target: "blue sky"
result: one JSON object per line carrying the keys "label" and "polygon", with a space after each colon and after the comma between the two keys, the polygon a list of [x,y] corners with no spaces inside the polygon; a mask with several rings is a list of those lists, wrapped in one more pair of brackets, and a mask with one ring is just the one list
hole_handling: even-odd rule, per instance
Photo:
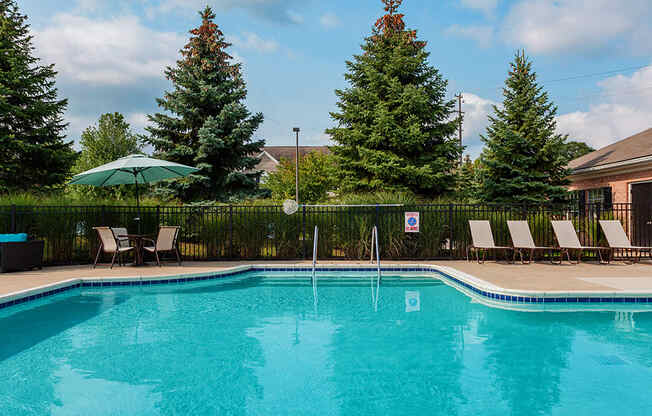
{"label": "blue sky", "polygon": [[[264,113],[265,123],[256,134],[272,146],[293,144],[292,126],[302,127],[302,144],[328,144],[324,129],[332,125],[328,112],[336,109],[335,88],[344,88],[345,61],[360,51],[360,45],[383,10],[380,0],[333,1],[299,0],[81,0],[64,2],[53,0],[18,0],[19,8],[30,17],[36,51],[45,63],[55,63],[59,74],[57,82],[61,95],[68,98],[69,139],[77,141],[82,130],[105,112],[122,111],[137,132],[147,124],[145,115],[158,111],[154,100],[171,87],[163,75],[164,66],[173,64],[187,39],[187,31],[201,23],[196,12],[208,4],[216,11],[216,22],[233,44],[231,54],[242,63],[249,90],[248,105],[251,111]],[[539,78],[559,108],[559,131],[600,147],[652,126],[652,20],[652,8],[647,0],[628,0],[625,8],[621,2],[602,0],[405,0],[401,10],[409,27],[418,30],[419,39],[426,40],[431,62],[449,82],[449,96],[463,92],[465,117],[464,133],[467,152],[476,157],[482,146],[478,135],[485,129],[492,104],[502,101],[501,88],[515,51],[523,47],[533,60]]]}

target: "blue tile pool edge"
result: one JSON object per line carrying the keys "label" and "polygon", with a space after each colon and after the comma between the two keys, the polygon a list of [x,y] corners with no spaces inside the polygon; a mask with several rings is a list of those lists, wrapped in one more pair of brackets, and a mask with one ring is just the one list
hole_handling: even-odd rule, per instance
{"label": "blue tile pool edge", "polygon": [[[480,279],[446,266],[430,265],[389,266],[380,267],[382,272],[416,272],[435,273],[434,277],[450,282],[455,288],[475,297],[487,300],[490,307],[496,304],[570,304],[648,304],[652,307],[652,293],[637,293],[633,294],[614,292],[561,292],[517,291],[495,287]],[[211,280],[235,276],[251,271],[287,272],[312,270],[312,266],[300,265],[246,265],[214,272],[160,277],[91,278],[74,279],[0,296],[0,309],[51,296],[76,288],[91,287],[136,286],[184,283]],[[375,272],[378,268],[371,266],[339,265],[318,267],[317,271],[362,271]]]}

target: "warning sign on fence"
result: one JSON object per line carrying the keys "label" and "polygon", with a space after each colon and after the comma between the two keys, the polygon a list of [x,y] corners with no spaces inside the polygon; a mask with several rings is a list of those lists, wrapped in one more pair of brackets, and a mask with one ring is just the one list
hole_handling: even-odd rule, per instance
{"label": "warning sign on fence", "polygon": [[419,232],[419,212],[405,212],[405,232]]}

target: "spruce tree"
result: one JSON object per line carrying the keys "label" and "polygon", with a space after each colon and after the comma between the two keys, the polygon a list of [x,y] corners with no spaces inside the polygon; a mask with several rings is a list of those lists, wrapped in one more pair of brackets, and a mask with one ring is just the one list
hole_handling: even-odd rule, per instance
{"label": "spruce tree", "polygon": [[468,154],[466,155],[460,168],[459,167],[456,195],[460,201],[469,202],[474,200],[477,198],[478,190],[478,173],[475,165]]}
{"label": "spruce tree", "polygon": [[66,124],[63,120],[63,114],[67,105],[67,100],[59,99],[55,83],[56,72],[53,65],[42,65],[37,57],[33,55],[32,37],[29,32],[26,16],[21,14],[14,0],[0,0],[0,180],[0,192],[43,188],[60,184],[65,181],[76,156],[69,142],[64,141]]}
{"label": "spruce tree", "polygon": [[454,101],[445,99],[447,82],[438,71],[428,63],[429,53],[425,51],[426,42],[418,41],[416,31],[405,28],[404,15],[396,12],[403,0],[382,0],[387,13],[376,22],[371,34],[362,46],[363,53],[346,62],[348,72],[344,75],[350,86],[344,90],[336,90],[339,112],[331,112],[332,119],[337,122],[337,127],[326,130],[336,144],[332,149],[338,163],[341,187],[344,192],[390,190],[408,190],[420,195],[435,196],[454,189],[456,165],[462,149],[454,136],[458,121],[453,117]]}
{"label": "spruce tree", "polygon": [[144,139],[153,146],[158,157],[199,168],[200,172],[185,179],[166,184],[167,189],[175,196],[185,200],[211,200],[250,196],[256,193],[260,172],[253,170],[259,161],[256,157],[264,144],[264,140],[255,140],[251,137],[263,121],[263,115],[259,113],[252,115],[244,105],[247,92],[241,73],[241,65],[233,62],[232,58],[225,50],[231,45],[226,42],[223,33],[214,22],[215,15],[209,6],[199,13],[202,19],[201,26],[190,31],[190,40],[181,51],[181,58],[174,67],[168,67],[165,72],[166,77],[172,81],[174,88],[156,101],[166,112],[148,116],[152,125],[146,128],[150,135]]}
{"label": "spruce tree", "polygon": [[570,172],[566,169],[567,158],[565,152],[566,135],[556,134],[556,124],[555,117],[557,109],[550,101],[546,92],[537,83],[531,62],[522,50],[516,54],[503,90],[504,98],[502,108],[494,106],[494,115],[489,117],[490,123],[485,136],[481,136],[485,146],[482,156],[483,174],[482,198],[488,202],[511,203],[533,203],[556,202],[564,200],[567,192],[565,186],[569,183],[566,178]]}

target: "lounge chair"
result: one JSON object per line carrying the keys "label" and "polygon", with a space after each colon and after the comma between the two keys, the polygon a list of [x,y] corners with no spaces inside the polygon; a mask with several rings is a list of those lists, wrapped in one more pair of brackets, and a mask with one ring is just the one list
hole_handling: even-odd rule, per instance
{"label": "lounge chair", "polygon": [[161,267],[161,261],[160,263],[159,253],[166,252],[174,252],[180,267],[182,263],[179,251],[177,245],[177,240],[180,227],[178,226],[161,226],[159,230],[158,236],[156,241],[152,240],[145,240],[150,242],[154,245],[142,247],[144,250],[154,254],[159,267]]}
{"label": "lounge chair", "polygon": [[[485,261],[486,253],[490,250],[503,250],[505,254],[505,258],[507,259],[506,251],[513,250],[513,247],[496,246],[494,240],[490,224],[488,220],[469,220],[469,225],[471,230],[472,244],[467,249],[467,261],[469,261],[469,254],[471,250],[475,252],[478,263],[482,263]],[[482,260],[480,260],[479,251],[483,252]]]}
{"label": "lounge chair", "polygon": [[[533,256],[536,251],[554,250],[554,247],[542,247],[536,246],[527,221],[507,221],[507,223],[512,240],[514,249],[514,262],[517,253],[520,255],[521,263],[528,264],[533,260]],[[524,260],[523,251],[529,251],[529,257],[527,263]]]}
{"label": "lounge chair", "polygon": [[[569,262],[573,263],[570,256],[570,250],[577,250],[578,254],[578,258],[576,264],[580,263],[582,254],[583,251],[588,250],[597,251],[601,263],[605,263],[602,256],[602,251],[609,251],[610,247],[599,247],[583,246],[579,240],[577,234],[571,221],[565,220],[558,221],[551,221],[553,228],[556,237],[561,251],[560,256],[560,263],[563,258],[563,255],[566,254]],[[608,263],[609,259],[605,262]]]}
{"label": "lounge chair", "polygon": [[134,247],[121,247],[110,227],[92,227],[97,232],[100,243],[93,267],[95,268],[102,252],[109,254],[112,254],[112,259],[110,268],[112,268],[117,257],[121,266],[122,264],[122,255],[126,252],[134,250]]}
{"label": "lounge chair", "polygon": [[127,228],[121,227],[112,227],[111,229],[114,235],[114,236],[118,242],[119,247],[129,247],[129,237],[125,237],[129,234]]}
{"label": "lounge chair", "polygon": [[619,249],[635,251],[638,252],[637,261],[640,261],[642,251],[643,252],[647,252],[649,257],[652,257],[652,247],[632,246],[630,241],[622,226],[621,222],[617,220],[600,220],[599,223],[605,235],[610,248],[610,258],[613,258],[614,251]]}

